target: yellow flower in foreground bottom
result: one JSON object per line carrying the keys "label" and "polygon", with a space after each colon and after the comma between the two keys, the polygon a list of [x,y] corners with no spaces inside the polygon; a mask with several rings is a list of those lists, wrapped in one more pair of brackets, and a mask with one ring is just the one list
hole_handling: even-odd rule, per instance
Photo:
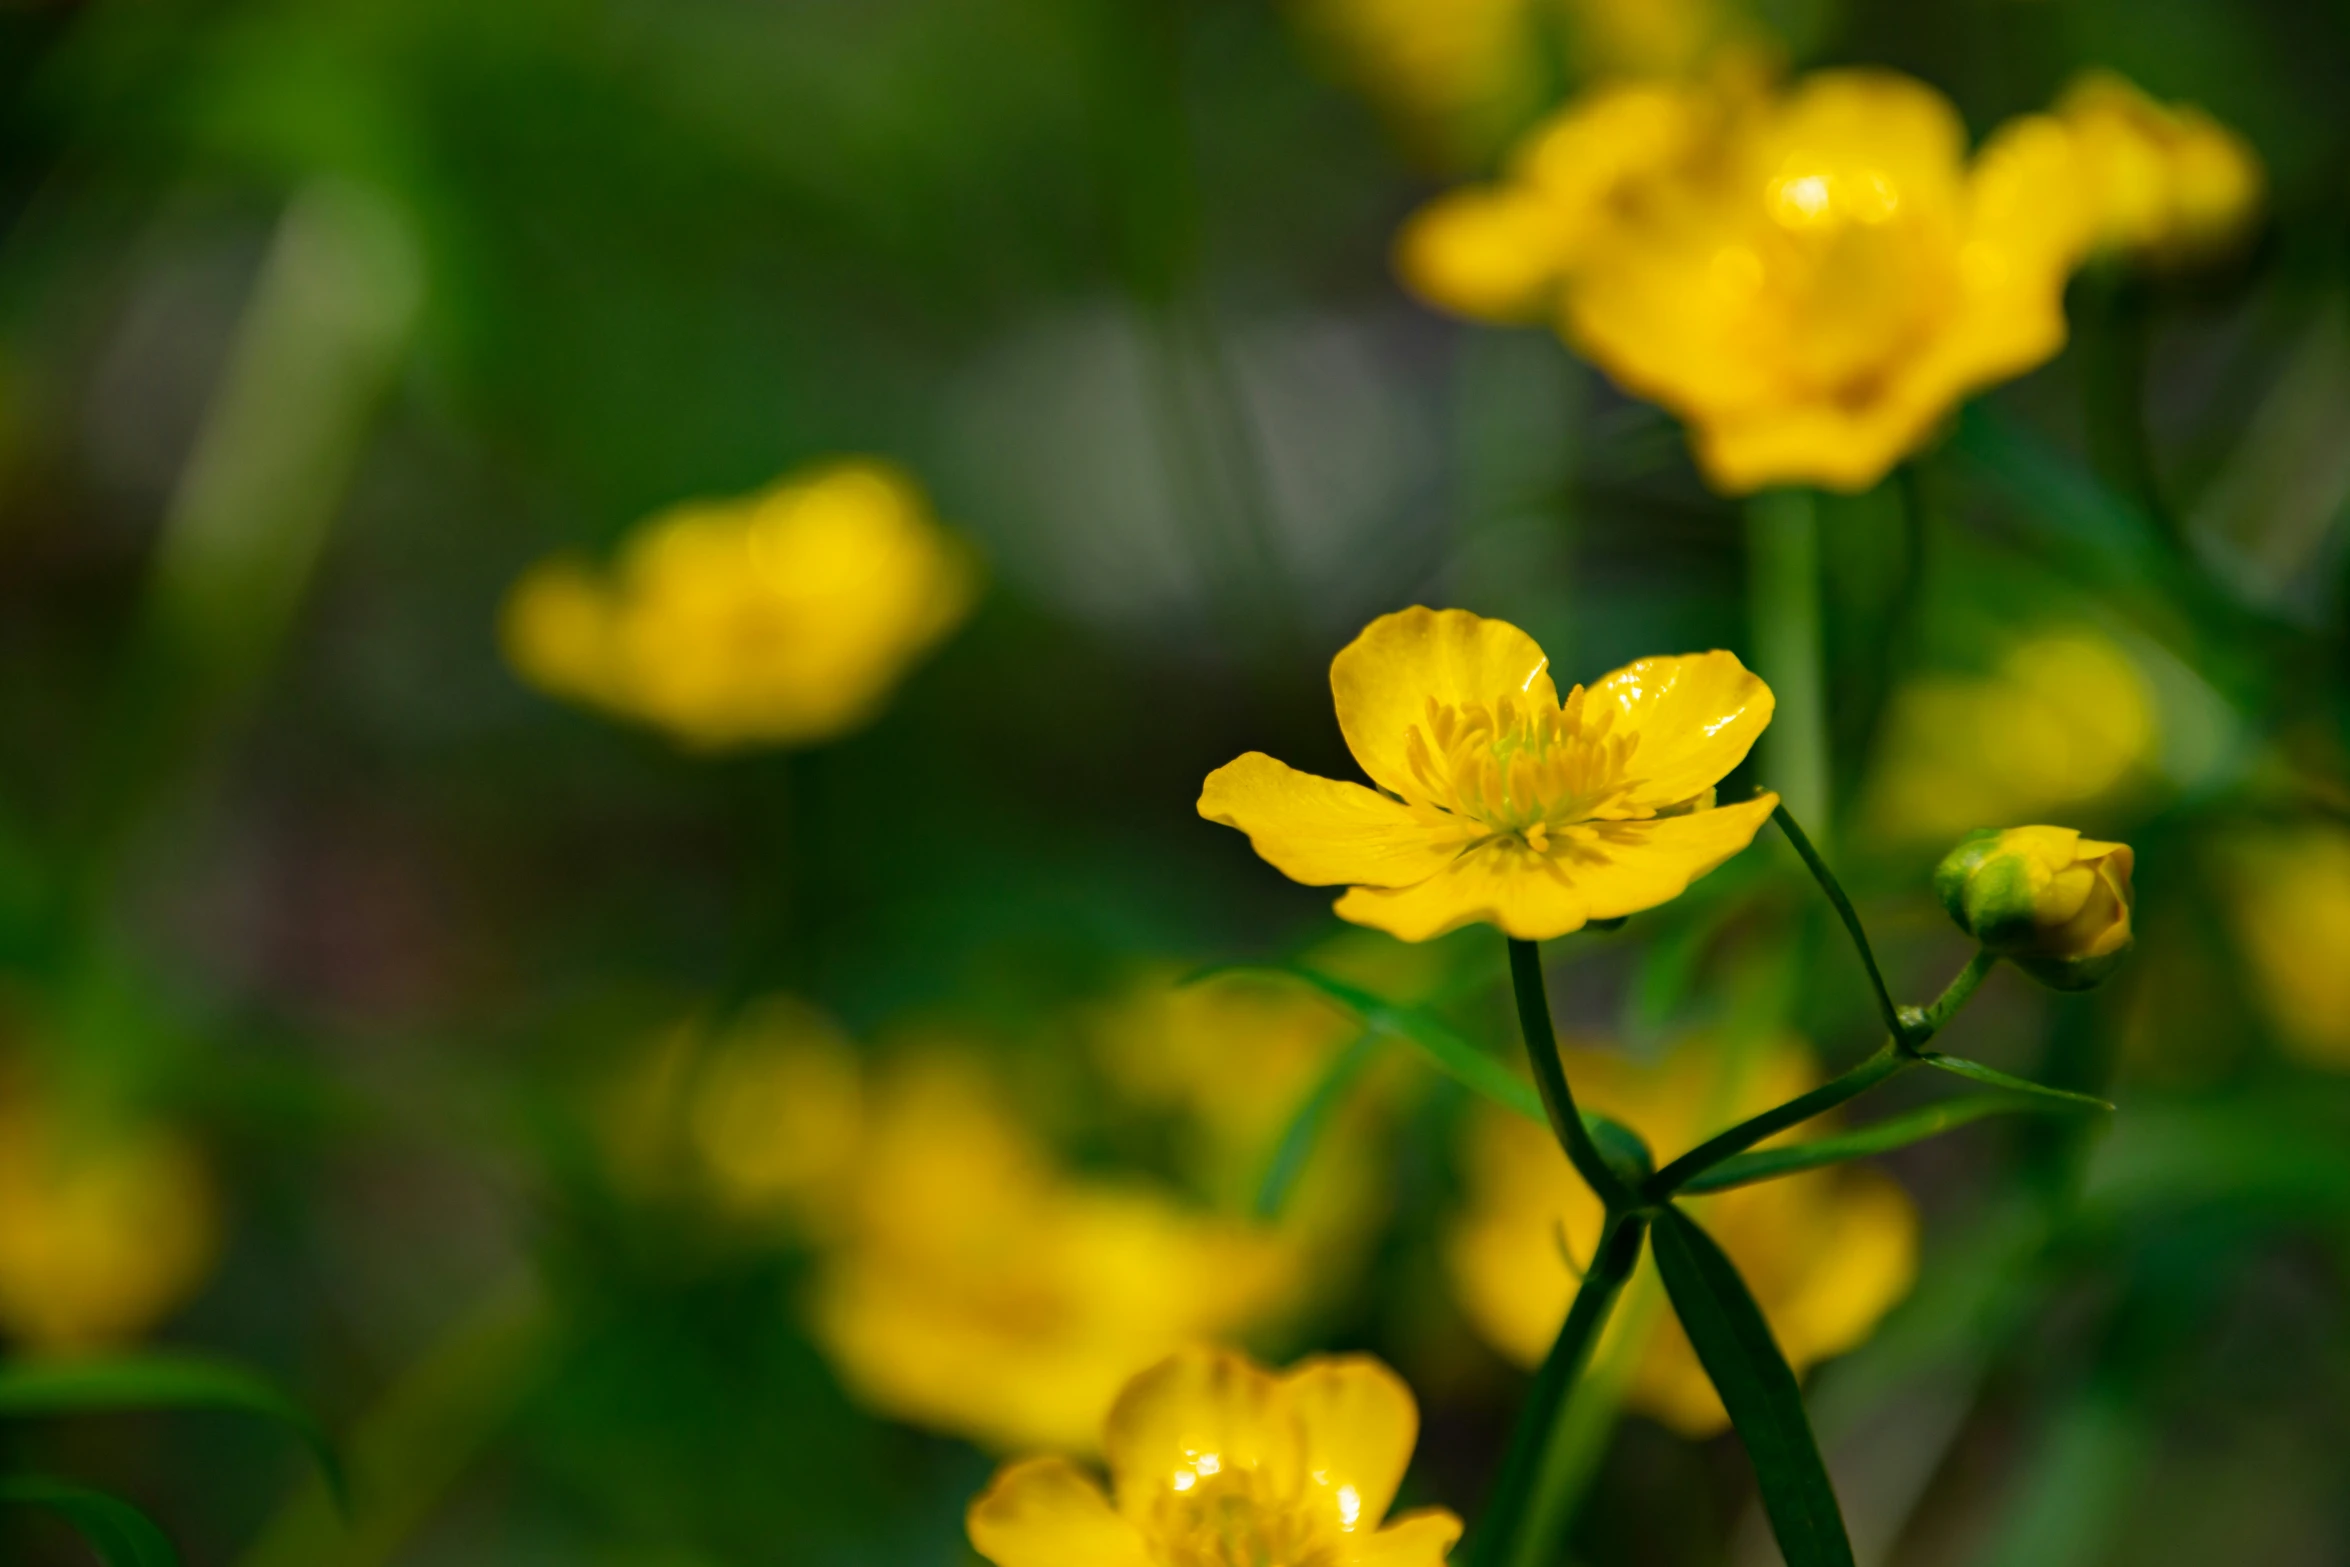
{"label": "yellow flower in foreground bottom", "polygon": [[214,1190],[207,1170],[193,1149],[171,1134],[145,1127],[68,1124],[25,1097],[0,1107],[0,1330],[38,1349],[63,1352],[134,1340],[184,1300],[209,1271],[217,1250],[219,1224]]}
{"label": "yellow flower in foreground bottom", "polygon": [[1382,1364],[1361,1356],[1312,1359],[1277,1377],[1236,1354],[1193,1348],[1164,1361],[1129,1382],[1110,1413],[1102,1441],[1112,1480],[1108,1495],[1093,1476],[1062,1457],[1031,1459],[1006,1466],[970,1508],[966,1525],[973,1546],[997,1567],[1438,1567],[1461,1532],[1460,1520],[1439,1508],[1404,1514],[1382,1525],[1416,1443],[1418,1415],[1409,1388]]}
{"label": "yellow flower in foreground bottom", "polygon": [[[1692,1202],[1695,1214],[1736,1263],[1762,1308],[1780,1348],[1797,1371],[1858,1345],[1908,1289],[1915,1275],[1916,1214],[1906,1195],[1886,1176],[1865,1167],[1846,1167],[1748,1186]],[[1464,1142],[1467,1207],[1447,1238],[1446,1258],[1457,1295],[1472,1324],[1501,1354],[1530,1369],[1541,1361],[1558,1332],[1579,1279],[1573,1265],[1591,1257],[1600,1229],[1601,1205],[1568,1165],[1546,1128],[1496,1107],[1481,1106]],[[1719,1085],[1738,1065],[1706,1040],[1687,1042],[1658,1066],[1644,1067],[1612,1052],[1571,1051],[1567,1069],[1582,1104],[1640,1131],[1662,1163],[1726,1124],[1800,1094],[1818,1082],[1807,1053],[1789,1040],[1746,1064],[1744,1081],[1725,1096]],[[1721,1428],[1728,1417],[1677,1321],[1657,1320],[1644,1346],[1616,1344],[1626,1318],[1619,1314],[1600,1353],[1633,1353],[1629,1405],[1686,1434],[1699,1437]]]}
{"label": "yellow flower in foreground bottom", "polygon": [[1567,337],[1627,389],[1681,415],[1708,480],[1732,494],[1783,483],[1865,490],[1926,438],[1961,397],[2048,360],[2066,339],[2061,294],[2085,240],[2069,137],[2045,117],[2011,123],[1969,165],[1960,118],[1940,93],[1907,77],[1880,71],[1825,71],[1726,123],[1717,153],[1645,200],[1638,214],[1595,242],[1566,294]]}
{"label": "yellow flower in foreground bottom", "polygon": [[974,594],[976,571],[965,547],[937,526],[912,481],[881,465],[850,461],[795,478],[738,501],[688,503],[651,520],[632,538],[609,575],[567,556],[544,561],[517,583],[505,608],[502,630],[509,659],[523,676],[543,689],[665,730],[686,744],[706,748],[822,742],[869,720],[914,662],[965,618]]}
{"label": "yellow flower in foreground bottom", "polygon": [[2264,177],[2258,157],[2242,138],[2190,104],[2164,107],[2125,79],[2110,72],[2091,72],[2068,87],[2055,112],[2073,134],[2098,248],[2133,252],[2166,261],[2189,261],[2238,241],[2250,226],[2262,200]]}
{"label": "yellow flower in foreground bottom", "polygon": [[1090,1445],[1119,1386],[1141,1369],[1187,1342],[1246,1333],[1289,1307],[1300,1287],[1298,1254],[1286,1240],[1179,1205],[1172,1194],[1146,1184],[1074,1179],[1007,1110],[975,1062],[940,1056],[909,1063],[876,1091],[846,1234],[820,1260],[812,1313],[817,1339],[852,1392],[883,1413],[1001,1447]]}
{"label": "yellow flower in foreground bottom", "polygon": [[2256,997],[2290,1051],[2310,1062],[2337,1070],[2350,1069],[2350,930],[2350,830],[2328,824],[2250,836],[2229,845],[2223,866],[2238,946],[2256,984]]}
{"label": "yellow flower in foreground bottom", "polygon": [[1484,920],[1521,939],[1544,939],[1664,903],[1747,845],[1777,803],[1773,794],[1728,807],[1713,804],[1714,785],[1742,761],[1772,714],[1771,691],[1727,652],[1640,660],[1560,700],[1539,647],[1519,628],[1462,611],[1414,608],[1378,618],[1333,659],[1331,678],[1339,725],[1357,762],[1383,792],[1299,772],[1262,753],[1249,753],[1209,775],[1197,806],[1202,817],[1243,830],[1259,854],[1295,881],[1352,886],[1335,906],[1341,917],[1416,941]]}

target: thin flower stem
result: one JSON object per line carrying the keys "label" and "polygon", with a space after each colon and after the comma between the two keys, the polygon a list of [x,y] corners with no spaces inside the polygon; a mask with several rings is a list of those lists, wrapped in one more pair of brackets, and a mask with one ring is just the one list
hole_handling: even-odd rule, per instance
{"label": "thin flower stem", "polygon": [[1569,1160],[1607,1207],[1626,1207],[1633,1194],[1598,1149],[1582,1119],[1568,1083],[1555,1036],[1537,943],[1512,937],[1508,941],[1511,976],[1526,1049],[1546,1115]]}
{"label": "thin flower stem", "polygon": [[1764,762],[1771,783],[1795,809],[1825,832],[1830,822],[1830,768],[1823,656],[1818,496],[1808,489],[1777,489],[1753,495],[1746,508],[1752,644],[1758,670],[1775,694],[1775,716],[1763,739]]}
{"label": "thin flower stem", "polygon": [[1667,1164],[1642,1184],[1641,1199],[1650,1204],[1666,1202],[1681,1186],[1709,1168],[1778,1133],[1816,1117],[1919,1063],[1914,1056],[1889,1042],[1864,1061],[1821,1087],[1733,1126]]}
{"label": "thin flower stem", "polygon": [[1836,911],[1861,960],[1877,1000],[1881,1016],[1891,1037],[1906,1047],[1921,1042],[1910,1039],[1910,1027],[1890,993],[1866,933],[1854,907],[1827,864],[1783,801],[1774,809],[1773,817]]}
{"label": "thin flower stem", "polygon": [[1482,1521],[1466,1558],[1467,1567],[1501,1567],[1515,1560],[1514,1546],[1528,1512],[1548,1447],[1556,1439],[1560,1418],[1614,1304],[1639,1257],[1647,1222],[1641,1214],[1609,1208],[1597,1248],[1556,1340],[1529,1388]]}
{"label": "thin flower stem", "polygon": [[1735,1125],[1674,1160],[1641,1183],[1639,1199],[1650,1206],[1665,1201],[1705,1171],[1768,1138],[1820,1115],[1922,1062],[1921,1049],[1968,1002],[1998,960],[1981,948],[1928,1008],[1901,1010],[1901,1031],[1867,1059],[1821,1087]]}

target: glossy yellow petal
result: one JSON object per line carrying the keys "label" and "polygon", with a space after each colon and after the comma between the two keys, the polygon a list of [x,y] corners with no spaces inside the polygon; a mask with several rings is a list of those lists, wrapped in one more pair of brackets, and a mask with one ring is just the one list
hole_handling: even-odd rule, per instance
{"label": "glossy yellow petal", "polygon": [[1282,1378],[1282,1390],[1303,1438],[1303,1464],[1306,1487],[1335,1517],[1340,1531],[1369,1533],[1385,1515],[1406,1470],[1416,1441],[1418,1421],[1416,1403],[1408,1386],[1390,1368],[1364,1355],[1310,1359]]}
{"label": "glossy yellow petal", "polygon": [[1749,801],[1644,821],[1593,823],[1578,831],[1572,845],[1557,856],[1581,898],[1589,920],[1614,918],[1651,908],[1677,897],[1688,885],[1748,846],[1779,801],[1776,795],[1767,793]]}
{"label": "glossy yellow petal", "polygon": [[1398,1517],[1394,1522],[1363,1540],[1343,1559],[1353,1567],[1440,1567],[1463,1531],[1460,1519],[1445,1509],[1424,1509]]}
{"label": "glossy yellow petal", "polygon": [[1411,727],[1424,722],[1429,704],[1491,703],[1503,697],[1541,709],[1556,708],[1558,699],[1543,652],[1530,636],[1511,624],[1460,610],[1437,611],[1416,607],[1378,617],[1333,659],[1331,681],[1340,728],[1354,756],[1374,783],[1409,800],[1420,790],[1406,757],[1406,736]]}
{"label": "glossy yellow petal", "polygon": [[1113,1510],[1097,1482],[1063,1458],[1040,1458],[1006,1465],[967,1510],[966,1527],[973,1548],[997,1567],[1148,1567],[1150,1559],[1142,1536],[1132,1523]]}
{"label": "glossy yellow petal", "polygon": [[1171,1493],[1189,1490],[1205,1478],[1247,1469],[1264,1477],[1277,1493],[1288,1491],[1299,1475],[1300,1437],[1275,1378],[1240,1355],[1210,1347],[1181,1351],[1134,1378],[1117,1398],[1105,1427],[1105,1447],[1119,1509],[1132,1519],[1147,1517],[1155,1501]]}
{"label": "glossy yellow petal", "polygon": [[1410,885],[1440,871],[1477,829],[1427,820],[1410,808],[1362,786],[1303,773],[1262,753],[1250,752],[1209,774],[1196,807],[1203,818],[1244,831],[1259,855],[1292,879],[1312,885],[1356,884],[1385,887]]}
{"label": "glossy yellow petal", "polygon": [[1611,673],[1590,689],[1590,700],[1608,702],[1618,710],[1615,732],[1639,737],[1627,771],[1640,782],[1627,803],[1651,809],[1669,808],[1705,793],[1742,762],[1771,719],[1776,701],[1769,687],[1731,653],[1719,650],[1697,655],[1643,659]]}
{"label": "glossy yellow petal", "polygon": [[1411,941],[1425,941],[1478,921],[1492,923],[1516,939],[1546,940],[1580,928],[1592,915],[1586,895],[1555,858],[1535,852],[1520,841],[1502,837],[1462,853],[1438,873],[1413,886],[1390,890],[1356,886],[1333,906],[1341,918]]}

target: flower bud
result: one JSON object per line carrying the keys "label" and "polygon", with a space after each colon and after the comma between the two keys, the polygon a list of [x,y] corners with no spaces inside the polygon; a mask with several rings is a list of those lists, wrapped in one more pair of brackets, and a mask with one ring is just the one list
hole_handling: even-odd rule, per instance
{"label": "flower bud", "polygon": [[2127,845],[2086,839],[2073,829],[2031,826],[1979,830],[1960,842],[1935,871],[1934,887],[1953,920],[1988,950],[2011,961],[2043,983],[2061,990],[2088,989],[2104,980],[2130,946],[2133,852]]}

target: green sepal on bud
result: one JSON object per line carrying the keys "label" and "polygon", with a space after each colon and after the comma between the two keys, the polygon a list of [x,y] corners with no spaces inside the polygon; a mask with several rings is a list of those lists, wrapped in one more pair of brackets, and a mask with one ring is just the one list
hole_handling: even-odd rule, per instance
{"label": "green sepal on bud", "polygon": [[2127,845],[2086,839],[2073,829],[2029,826],[1978,830],[1961,841],[1941,863],[1934,875],[1934,889],[1956,924],[1988,949],[2054,989],[2083,990],[2099,984],[2112,972],[2131,945],[2133,851]]}

